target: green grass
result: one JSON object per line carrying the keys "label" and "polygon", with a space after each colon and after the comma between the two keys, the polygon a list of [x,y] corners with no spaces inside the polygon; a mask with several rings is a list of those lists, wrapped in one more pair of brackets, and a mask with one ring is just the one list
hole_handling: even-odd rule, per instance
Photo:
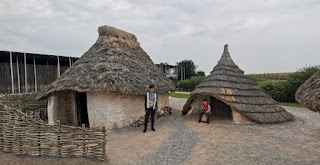
{"label": "green grass", "polygon": [[304,106],[298,103],[294,102],[279,102],[279,105],[286,106],[295,107],[299,108],[303,108]]}
{"label": "green grass", "polygon": [[188,99],[190,96],[190,94],[186,94],[176,93],[169,93],[169,96],[177,98]]}

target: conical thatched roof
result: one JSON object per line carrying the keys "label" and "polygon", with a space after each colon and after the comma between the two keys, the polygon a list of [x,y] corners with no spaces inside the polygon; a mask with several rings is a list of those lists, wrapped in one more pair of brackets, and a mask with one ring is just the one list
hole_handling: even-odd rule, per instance
{"label": "conical thatched roof", "polygon": [[51,84],[46,87],[43,92],[38,95],[38,99],[45,97],[57,91],[72,90],[81,92],[94,91],[106,91],[112,93],[142,95],[147,91],[150,84],[154,84],[158,93],[163,93],[174,89],[174,85],[160,70],[153,62],[144,50],[140,46],[135,35],[113,27],[107,26],[102,26],[98,28],[99,36],[95,44],[76,61],[64,74]]}
{"label": "conical thatched roof", "polygon": [[225,45],[223,54],[220,60],[213,70],[210,75],[205,78],[196,88],[192,93],[186,104],[184,105],[183,110],[183,114],[187,114],[191,107],[191,103],[200,95],[207,95],[212,96],[222,101],[234,109],[238,110],[240,113],[253,121],[260,123],[269,123],[282,122],[290,120],[294,118],[292,114],[285,111],[285,109],[280,106],[261,88],[253,81],[244,75],[244,73],[233,61],[228,50],[228,45]]}
{"label": "conical thatched roof", "polygon": [[297,91],[295,96],[297,101],[301,104],[302,104],[306,107],[314,111],[316,111],[320,112],[320,71],[318,72],[317,72],[313,75],[299,87]]}

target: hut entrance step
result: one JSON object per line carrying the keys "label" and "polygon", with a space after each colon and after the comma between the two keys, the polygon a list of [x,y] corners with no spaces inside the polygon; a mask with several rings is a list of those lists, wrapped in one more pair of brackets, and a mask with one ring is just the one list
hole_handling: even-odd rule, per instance
{"label": "hut entrance step", "polygon": [[77,108],[78,124],[80,125],[85,124],[86,127],[89,127],[89,123],[87,107],[87,96],[85,92],[77,92]]}

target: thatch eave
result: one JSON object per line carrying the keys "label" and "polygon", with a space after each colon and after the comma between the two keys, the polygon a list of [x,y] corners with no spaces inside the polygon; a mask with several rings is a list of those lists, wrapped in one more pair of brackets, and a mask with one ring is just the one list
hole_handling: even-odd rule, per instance
{"label": "thatch eave", "polygon": [[309,109],[313,111],[320,112],[320,71],[318,71],[307,80],[300,86],[296,92],[296,93],[295,97],[298,102],[303,105]]}

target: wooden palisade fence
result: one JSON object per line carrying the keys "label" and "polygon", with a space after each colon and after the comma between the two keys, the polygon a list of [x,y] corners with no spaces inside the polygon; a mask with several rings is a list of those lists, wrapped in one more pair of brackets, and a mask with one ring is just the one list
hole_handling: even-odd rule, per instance
{"label": "wooden palisade fence", "polygon": [[92,157],[104,161],[106,158],[105,150],[106,140],[106,132],[104,127],[103,130],[87,129],[82,126],[82,128],[78,127],[65,126],[58,123],[58,125],[48,125],[41,120],[36,118],[32,118],[16,109],[10,108],[0,104],[0,148],[5,152],[11,152],[15,154],[21,154],[37,156],[45,156],[43,155],[64,157],[73,156]]}

